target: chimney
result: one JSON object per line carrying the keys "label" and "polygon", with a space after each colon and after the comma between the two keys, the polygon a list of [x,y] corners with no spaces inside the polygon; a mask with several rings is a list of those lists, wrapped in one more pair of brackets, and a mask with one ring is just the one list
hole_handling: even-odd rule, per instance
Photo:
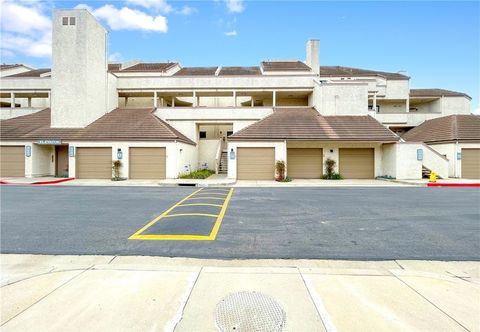
{"label": "chimney", "polygon": [[315,39],[311,39],[307,41],[306,48],[306,63],[312,70],[315,74],[319,75],[320,73],[319,51],[319,40]]}

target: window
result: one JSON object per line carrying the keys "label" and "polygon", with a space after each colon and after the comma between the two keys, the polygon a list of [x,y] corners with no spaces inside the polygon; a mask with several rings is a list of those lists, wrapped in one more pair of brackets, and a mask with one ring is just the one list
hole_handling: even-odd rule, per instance
{"label": "window", "polygon": [[233,131],[227,131],[227,137],[231,136],[233,133]]}
{"label": "window", "polygon": [[70,17],[69,20],[69,24],[71,25],[75,25],[76,21],[76,18],[74,17]]}
{"label": "window", "polygon": [[63,17],[62,20],[62,25],[68,25],[68,17]]}
{"label": "window", "polygon": [[[379,113],[380,111],[380,105],[376,105],[376,112]],[[369,111],[373,111],[373,105],[369,105],[368,108]]]}
{"label": "window", "polygon": [[206,139],[207,137],[207,132],[205,131],[200,131],[199,135],[200,139]]}

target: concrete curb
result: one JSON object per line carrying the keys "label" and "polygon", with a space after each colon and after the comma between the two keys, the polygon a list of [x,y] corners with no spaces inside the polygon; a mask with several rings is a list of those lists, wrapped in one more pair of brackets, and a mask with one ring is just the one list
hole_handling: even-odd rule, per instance
{"label": "concrete curb", "polygon": [[76,179],[74,178],[62,178],[62,179],[46,181],[38,181],[29,183],[13,182],[9,182],[4,180],[0,180],[0,185],[44,185],[55,184],[70,181]]}

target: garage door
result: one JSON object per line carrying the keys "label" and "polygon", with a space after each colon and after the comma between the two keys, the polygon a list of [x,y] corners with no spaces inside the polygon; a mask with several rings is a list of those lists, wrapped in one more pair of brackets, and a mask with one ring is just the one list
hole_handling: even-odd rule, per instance
{"label": "garage door", "polygon": [[462,149],[461,151],[462,157],[461,161],[462,167],[462,178],[476,179],[480,179],[480,149]]}
{"label": "garage door", "polygon": [[339,171],[341,176],[346,179],[370,179],[374,178],[374,148],[340,148],[339,151]]}
{"label": "garage door", "polygon": [[131,147],[129,150],[129,170],[131,179],[166,179],[166,148],[142,147]]}
{"label": "garage door", "polygon": [[287,172],[288,176],[292,178],[317,179],[321,178],[322,174],[323,164],[323,158],[322,156],[323,152],[321,148],[288,148],[287,151]]}
{"label": "garage door", "polygon": [[25,146],[0,146],[0,177],[25,177]]}
{"label": "garage door", "polygon": [[237,178],[241,180],[274,180],[275,151],[274,148],[237,148]]}
{"label": "garage door", "polygon": [[86,179],[110,179],[112,176],[112,149],[109,147],[78,147],[76,150],[76,177]]}

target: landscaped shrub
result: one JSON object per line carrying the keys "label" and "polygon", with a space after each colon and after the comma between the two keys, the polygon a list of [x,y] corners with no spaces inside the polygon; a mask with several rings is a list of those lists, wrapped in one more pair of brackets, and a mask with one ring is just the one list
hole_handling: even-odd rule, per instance
{"label": "landscaped shrub", "polygon": [[114,162],[113,160],[112,166],[113,174],[112,181],[117,181],[126,180],[126,178],[122,178],[120,175],[121,168],[123,164],[122,163],[120,160],[115,160]]}
{"label": "landscaped shrub", "polygon": [[215,173],[215,171],[207,169],[200,169],[202,170],[198,170],[183,174],[182,173],[179,177],[182,179],[205,179]]}
{"label": "landscaped shrub", "polygon": [[278,160],[275,165],[276,177],[276,181],[278,181],[283,182],[285,179],[285,174],[286,166],[284,161],[280,160]]}
{"label": "landscaped shrub", "polygon": [[322,179],[338,180],[342,178],[340,174],[335,172],[334,170],[335,170],[336,161],[333,160],[329,158],[327,158],[327,159],[325,162],[325,167],[326,173],[322,175]]}

